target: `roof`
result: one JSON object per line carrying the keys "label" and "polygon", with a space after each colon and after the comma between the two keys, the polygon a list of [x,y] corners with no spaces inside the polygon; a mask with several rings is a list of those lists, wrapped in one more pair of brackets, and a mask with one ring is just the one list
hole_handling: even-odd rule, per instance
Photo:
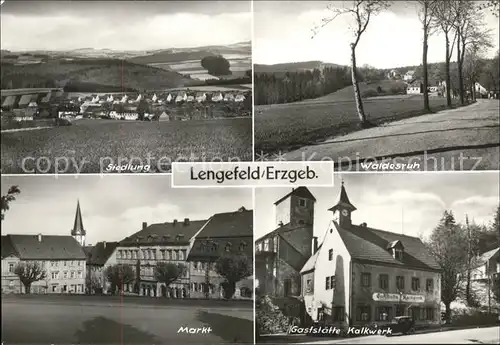
{"label": "roof", "polygon": [[315,198],[309,190],[308,188],[304,187],[297,187],[299,188],[295,188],[289,193],[274,203],[276,205],[280,203],[284,200],[293,195],[294,196],[305,198],[312,200],[315,202],[316,200]]}
{"label": "roof", "polygon": [[86,233],[83,224],[81,212],[79,201],[77,201],[77,207],[75,215],[74,225],[72,230],[71,233],[72,236],[79,235],[85,235]]}
{"label": "roof", "polygon": [[336,205],[329,209],[329,211],[336,211],[338,208],[345,207],[349,208],[352,211],[356,210],[356,207],[351,203],[349,199],[343,182],[342,181],[341,188],[339,199]]}
{"label": "roof", "polygon": [[99,242],[94,246],[93,246],[91,250],[88,254],[88,264],[93,265],[98,265],[102,266],[105,265],[109,258],[113,253],[116,248],[119,244],[118,242]]}
{"label": "roof", "polygon": [[158,223],[149,225],[144,229],[126,238],[120,242],[120,246],[143,244],[162,243],[169,243],[188,244],[190,239],[207,223],[207,220],[190,221],[186,225],[182,220],[176,223],[172,222]]}
{"label": "roof", "polygon": [[493,256],[499,252],[500,248],[500,247],[498,247],[494,249],[486,252],[480,255],[479,260],[477,260],[481,263],[484,263],[490,260]]}
{"label": "roof", "polygon": [[211,217],[206,225],[196,237],[197,238],[209,238],[228,237],[253,236],[253,211],[242,208],[240,210],[233,212],[215,214]]}
{"label": "roof", "polygon": [[297,225],[297,224],[288,223],[278,227],[274,230],[266,234],[255,240],[256,243],[261,241],[267,238],[270,238],[279,234],[283,234],[287,232],[294,231],[300,229],[302,229],[307,227],[311,227],[313,225],[307,224],[301,224]]}
{"label": "roof", "polygon": [[322,246],[323,245],[320,245],[315,253],[311,256],[303,267],[300,271],[300,273],[306,273],[315,269],[316,262],[319,255],[320,250]]}
{"label": "roof", "polygon": [[4,100],[2,104],[2,107],[9,107],[14,105],[16,101],[16,96],[7,96]]}
{"label": "roof", "polygon": [[[85,260],[86,258],[85,252],[78,242],[71,236],[67,235],[63,236],[55,235],[7,235],[10,239],[14,248],[19,255],[20,259],[27,260]],[[41,236],[41,241],[39,241],[39,236]]]}
{"label": "roof", "polygon": [[18,256],[18,255],[11,241],[10,237],[6,236],[1,236],[1,257],[2,259],[7,257],[11,255],[15,255]]}
{"label": "roof", "polygon": [[188,256],[188,260],[194,260],[202,258],[216,258],[223,254],[227,249],[231,251],[242,251],[249,257],[253,257],[253,211],[242,208],[235,212],[221,213],[213,215],[204,227],[196,236],[195,241]]}
{"label": "roof", "polygon": [[[419,238],[390,232],[371,228],[363,226],[352,225],[348,228],[342,228],[335,222],[336,227],[343,241],[353,260],[358,260],[379,263],[418,268],[426,270],[440,270],[441,268],[428,251],[423,243]],[[400,241],[404,248],[402,260],[396,260],[387,248],[389,244],[395,241]]]}

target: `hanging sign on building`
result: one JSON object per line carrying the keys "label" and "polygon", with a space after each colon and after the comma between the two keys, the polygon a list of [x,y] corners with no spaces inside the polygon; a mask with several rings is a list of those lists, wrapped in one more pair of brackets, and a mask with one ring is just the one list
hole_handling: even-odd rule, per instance
{"label": "hanging sign on building", "polygon": [[374,293],[372,297],[374,301],[391,302],[415,303],[424,303],[425,301],[425,296],[421,295],[400,294],[394,293]]}

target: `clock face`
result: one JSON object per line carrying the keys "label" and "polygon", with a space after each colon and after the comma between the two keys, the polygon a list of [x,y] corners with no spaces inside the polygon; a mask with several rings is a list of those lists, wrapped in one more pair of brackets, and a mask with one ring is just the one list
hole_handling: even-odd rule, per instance
{"label": "clock face", "polygon": [[348,210],[345,209],[341,211],[342,215],[344,216],[348,216],[349,214]]}

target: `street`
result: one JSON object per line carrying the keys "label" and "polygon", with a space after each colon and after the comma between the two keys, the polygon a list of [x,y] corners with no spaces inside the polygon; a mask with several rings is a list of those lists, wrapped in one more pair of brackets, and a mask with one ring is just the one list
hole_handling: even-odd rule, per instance
{"label": "street", "polygon": [[418,163],[418,165],[406,170],[428,171],[445,170],[497,170],[500,163],[500,147],[499,100],[478,99],[477,103],[468,106],[426,115],[410,118],[355,132],[293,151],[283,155],[285,160],[304,160],[308,161],[333,160],[338,170],[347,171],[378,171],[379,167],[375,165],[368,166],[360,163],[369,162]]}
{"label": "street", "polygon": [[489,327],[487,328],[478,328],[426,333],[422,334],[404,335],[401,336],[397,335],[389,337],[383,336],[370,336],[338,340],[330,340],[309,342],[305,344],[393,344],[477,344],[497,344],[500,342],[499,327]]}
{"label": "street", "polygon": [[[121,303],[104,299],[100,301],[90,298],[88,303],[83,302],[81,297],[72,304],[64,296],[59,303],[55,298],[45,301],[41,295],[40,298],[23,299],[19,298],[2,299],[2,343],[7,344],[119,344],[178,344],[253,343],[253,309],[251,304],[225,307],[215,300],[213,308],[206,303],[199,307],[188,302],[184,307],[181,302],[174,305]],[[198,328],[206,330],[198,333],[178,332],[181,327]]]}

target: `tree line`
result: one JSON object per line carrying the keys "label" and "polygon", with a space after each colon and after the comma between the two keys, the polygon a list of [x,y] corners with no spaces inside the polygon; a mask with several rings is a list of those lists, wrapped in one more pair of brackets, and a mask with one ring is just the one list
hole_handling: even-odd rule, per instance
{"label": "tree line", "polygon": [[287,72],[282,76],[274,74],[262,73],[256,73],[254,77],[254,82],[255,104],[260,105],[286,103],[319,97],[334,92],[347,86],[351,85],[350,74],[350,68],[343,66],[337,67],[327,67],[322,70],[318,69],[294,72]]}

